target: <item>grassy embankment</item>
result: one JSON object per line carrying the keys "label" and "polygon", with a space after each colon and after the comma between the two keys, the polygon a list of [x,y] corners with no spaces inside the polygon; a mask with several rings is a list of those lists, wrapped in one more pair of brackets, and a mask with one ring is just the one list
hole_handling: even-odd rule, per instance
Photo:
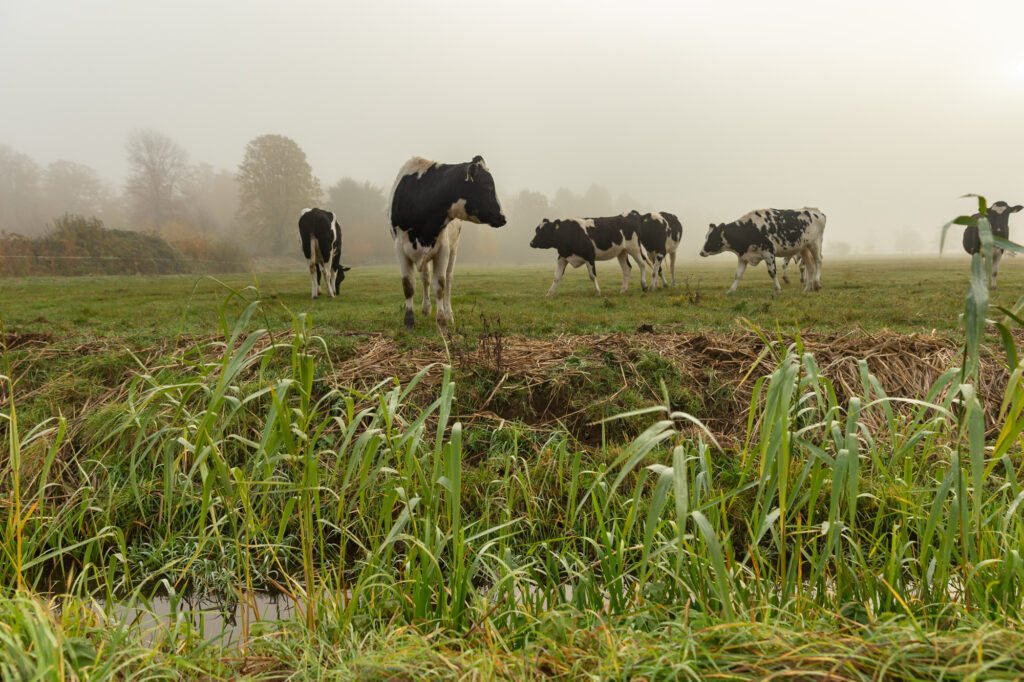
{"label": "grassy embankment", "polygon": [[[225,300],[224,289],[182,278],[0,282],[5,330],[22,344],[5,354],[3,546],[0,583],[15,586],[2,599],[5,672],[53,671],[104,679],[133,674],[230,677],[288,674],[349,677],[464,676],[758,677],[775,674],[846,679],[1014,676],[1024,663],[1019,614],[1024,603],[1019,433],[1024,396],[1015,373],[1005,394],[1008,417],[986,424],[980,392],[979,317],[968,316],[968,372],[940,371],[921,395],[889,397],[867,363],[858,366],[853,386],[838,386],[793,329],[845,333],[851,324],[910,332],[937,330],[957,344],[967,279],[959,263],[836,263],[820,295],[770,297],[762,270],[749,272],[737,297],[723,295],[732,273],[701,268],[700,286],[618,297],[612,270],[603,269],[605,299],[588,297],[589,282],[576,271],[553,300],[541,297],[549,282],[547,269],[457,272],[454,304],[460,325],[445,343],[425,321],[411,337],[399,331],[398,281],[391,269],[349,275],[346,300],[308,302],[308,279],[294,274],[260,279],[260,290]],[[746,385],[750,408],[743,439],[716,439],[678,411],[688,375],[651,349],[629,361],[651,372],[633,400],[651,410],[604,424],[601,438],[585,446],[559,428],[472,420],[475,399],[500,390],[502,378],[457,362],[482,346],[493,371],[498,337],[628,333],[648,324],[657,332],[736,331],[739,316],[768,331],[741,337],[760,349]],[[203,590],[241,601],[260,588],[283,591],[298,605],[294,622],[243,624],[245,642],[228,650],[201,641],[182,618],[155,635],[91,610],[90,599],[136,600]],[[362,376],[357,387],[336,384],[334,369],[383,339],[411,355],[427,343],[446,347],[458,367],[423,391],[429,375],[398,384],[382,376]],[[562,372],[599,375],[572,388],[599,402],[613,380],[606,361],[580,351],[567,358]],[[65,593],[59,615],[48,613],[34,594],[56,579]],[[1008,266],[998,300],[1008,306],[1023,281]],[[984,309],[983,288],[975,284],[968,311]],[[704,420],[705,395],[684,406]]]}

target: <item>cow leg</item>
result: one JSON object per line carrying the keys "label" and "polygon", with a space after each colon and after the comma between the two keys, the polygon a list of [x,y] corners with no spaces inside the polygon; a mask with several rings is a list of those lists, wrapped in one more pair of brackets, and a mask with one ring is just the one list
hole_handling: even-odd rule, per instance
{"label": "cow leg", "polygon": [[594,286],[595,294],[596,296],[600,296],[600,291],[597,280],[596,269],[596,264],[592,261],[588,261],[586,265],[589,275]]}
{"label": "cow leg", "polygon": [[452,231],[449,237],[449,252],[445,276],[444,310],[448,321],[453,323],[454,317],[451,305],[451,294],[453,282],[453,272],[456,259],[459,233],[452,226],[448,229]]}
{"label": "cow leg", "polygon": [[403,291],[405,299],[405,305],[404,324],[407,331],[412,332],[415,326],[415,320],[413,310],[413,299],[415,291],[413,273],[414,267],[413,262],[404,254],[400,241],[396,239],[396,251],[401,274]]}
{"label": "cow leg", "polygon": [[564,274],[568,262],[567,258],[559,257],[556,263],[555,273],[553,282],[546,295],[551,296],[553,295],[560,280]]}
{"label": "cow leg", "polygon": [[736,290],[739,282],[748,264],[743,260],[739,258],[736,272],[734,281],[729,289],[727,293],[734,293]]}
{"label": "cow leg", "polygon": [[422,302],[421,309],[424,316],[430,316],[432,309],[431,303],[430,282],[430,260],[423,263],[420,271],[422,286]]}
{"label": "cow leg", "polygon": [[769,254],[764,258],[768,272],[772,280],[775,293],[781,292],[781,285],[778,280],[777,273],[776,260],[774,254]]}
{"label": "cow leg", "polygon": [[319,295],[319,267],[313,259],[309,259],[308,263],[311,280],[311,298],[316,299]]}
{"label": "cow leg", "polygon": [[674,287],[676,286],[675,272],[676,256],[676,252],[672,250],[669,254],[670,263],[671,279],[671,286]]}
{"label": "cow leg", "polygon": [[332,298],[336,297],[337,293],[336,280],[336,271],[330,263],[324,263],[324,273],[328,296]]}
{"label": "cow leg", "polygon": [[[648,286],[645,277],[645,262],[640,249],[637,245],[631,254],[637,262],[640,270],[641,287],[644,292],[648,291]],[[654,276],[652,271],[652,281]]]}
{"label": "cow leg", "polygon": [[993,248],[992,261],[991,290],[997,290],[997,277],[999,265],[1004,251],[1000,248]]}
{"label": "cow leg", "polygon": [[436,321],[440,326],[445,327],[449,321],[444,306],[444,302],[447,290],[446,275],[450,251],[446,236],[442,235],[443,242],[439,246],[436,254],[432,260],[433,282],[433,291],[436,302]]}
{"label": "cow leg", "polygon": [[658,254],[656,257],[656,264],[652,265],[652,283],[651,287],[652,289],[656,286],[655,281],[655,273],[661,280],[663,287],[668,287],[669,284],[664,275],[665,258],[665,254]]}
{"label": "cow leg", "polygon": [[[811,248],[814,259],[813,286],[814,290],[820,290],[822,287],[821,281],[822,259],[822,246],[820,240],[819,242],[814,243]],[[806,275],[807,279],[812,279],[812,275],[809,271]]]}
{"label": "cow leg", "polygon": [[804,291],[809,293],[813,288],[814,275],[816,271],[816,266],[813,251],[810,246],[803,248],[799,254],[799,265],[801,281],[804,285]]}
{"label": "cow leg", "polygon": [[624,293],[628,290],[631,268],[632,267],[630,263],[626,252],[620,252],[617,258],[622,269],[622,274],[623,278],[620,293]]}
{"label": "cow leg", "polygon": [[791,283],[788,277],[788,269],[790,262],[790,257],[786,257],[783,263],[782,272],[782,280],[787,284]]}

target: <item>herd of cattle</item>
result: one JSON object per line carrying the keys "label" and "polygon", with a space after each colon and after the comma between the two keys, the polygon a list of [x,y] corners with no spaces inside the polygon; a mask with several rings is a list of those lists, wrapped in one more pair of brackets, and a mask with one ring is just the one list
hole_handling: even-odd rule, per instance
{"label": "herd of cattle", "polygon": [[[432,286],[438,324],[454,321],[450,302],[453,271],[463,221],[502,227],[507,221],[497,197],[494,180],[481,155],[467,163],[442,164],[415,156],[402,166],[392,188],[387,209],[405,296],[405,327],[413,329],[414,268],[420,272],[423,286],[422,314],[429,315],[432,308],[427,286]],[[595,261],[618,259],[623,273],[621,292],[627,291],[633,259],[640,268],[641,289],[656,288],[658,277],[667,286],[663,265],[667,259],[671,283],[674,287],[676,251],[682,236],[682,225],[673,213],[641,213],[634,211],[618,216],[593,218],[544,219],[536,228],[530,247],[556,250],[558,256],[554,280],[546,295],[552,296],[568,264],[576,268],[585,265],[595,291],[599,296]],[[776,292],[781,290],[777,275],[776,257],[784,257],[783,280],[790,260],[798,257],[805,291],[821,289],[822,239],[827,217],[818,209],[806,207],[798,210],[765,209],[753,211],[729,223],[710,224],[700,256],[708,256],[730,251],[739,258],[735,278],[728,292],[734,292],[747,266],[765,262]],[[330,297],[334,297],[348,267],[341,265],[341,227],[334,213],[315,208],[303,211],[298,222],[302,247],[309,264],[313,299],[319,295],[321,274]],[[1000,201],[991,205],[988,215],[994,235],[1007,239],[1009,215],[1023,209]],[[963,244],[968,253],[976,253],[980,246],[977,228],[966,229]],[[992,270],[993,288],[1003,249],[995,249]],[[650,288],[645,277],[645,265],[651,268]]]}

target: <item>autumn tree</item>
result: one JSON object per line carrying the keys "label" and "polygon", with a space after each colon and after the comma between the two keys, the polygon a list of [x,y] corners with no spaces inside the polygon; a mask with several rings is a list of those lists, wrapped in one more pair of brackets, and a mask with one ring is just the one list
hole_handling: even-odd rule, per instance
{"label": "autumn tree", "polygon": [[322,194],[318,179],[313,174],[305,154],[296,142],[283,135],[263,135],[249,142],[236,176],[239,184],[239,216],[247,232],[258,240],[259,250],[268,253],[279,253],[297,249],[297,220],[302,209],[318,205]]}
{"label": "autumn tree", "polygon": [[125,190],[130,216],[136,224],[154,230],[179,217],[183,209],[182,189],[189,177],[190,170],[187,153],[168,136],[153,130],[139,130],[131,135],[126,146],[126,151],[129,163],[129,175]]}

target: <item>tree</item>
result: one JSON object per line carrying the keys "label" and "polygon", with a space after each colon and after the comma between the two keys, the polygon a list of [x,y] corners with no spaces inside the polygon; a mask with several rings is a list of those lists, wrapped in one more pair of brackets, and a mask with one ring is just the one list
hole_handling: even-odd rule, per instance
{"label": "tree", "polygon": [[305,154],[297,144],[288,137],[270,134],[258,137],[249,142],[237,174],[240,201],[239,216],[252,236],[256,238],[261,250],[268,253],[279,253],[297,244],[297,220],[302,209],[317,206],[322,194],[319,182],[313,175]]}
{"label": "tree", "polygon": [[153,130],[140,130],[131,135],[126,146],[126,150],[130,167],[126,190],[131,218],[138,224],[155,230],[181,215],[183,207],[182,188],[189,176],[188,154],[168,136]]}
{"label": "tree", "polygon": [[40,193],[39,189],[41,172],[38,164],[29,157],[5,145],[0,145],[0,232],[4,231],[26,235],[41,234],[44,229],[44,220],[40,214]]}
{"label": "tree", "polygon": [[361,183],[351,178],[343,178],[328,189],[327,205],[336,215],[342,225],[343,237],[343,262],[359,264],[394,262],[394,245],[385,211],[386,200],[383,189],[368,182]]}
{"label": "tree", "polygon": [[68,214],[76,214],[82,216],[100,218],[106,221],[106,212],[112,201],[113,193],[108,183],[101,178],[96,170],[88,166],[67,160],[57,160],[48,165],[43,175],[43,190],[47,212],[53,218]]}
{"label": "tree", "polygon": [[185,200],[186,208],[185,217],[188,223],[201,233],[208,236],[227,235],[235,230],[238,206],[239,188],[234,173],[224,170],[217,170],[207,163],[202,163],[192,167],[189,178],[182,186],[182,195]]}

